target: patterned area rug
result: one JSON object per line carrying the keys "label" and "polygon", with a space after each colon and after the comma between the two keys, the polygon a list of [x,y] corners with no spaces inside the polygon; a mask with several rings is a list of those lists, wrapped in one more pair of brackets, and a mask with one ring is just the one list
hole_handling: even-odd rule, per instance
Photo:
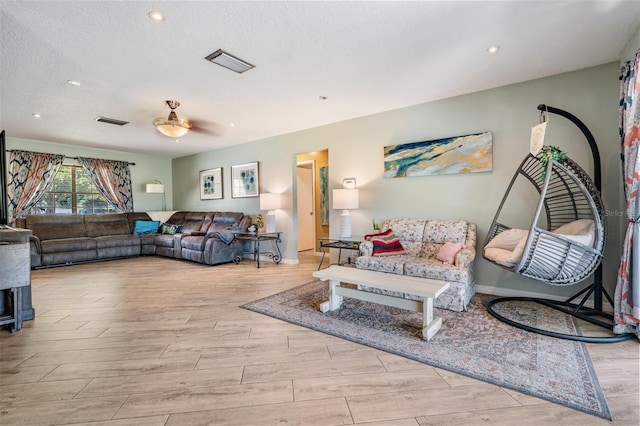
{"label": "patterned area rug", "polygon": [[[324,314],[319,311],[319,304],[328,299],[328,283],[315,281],[247,304],[243,308],[440,368],[511,389],[610,420],[610,413],[584,343],[543,336],[512,327],[495,319],[487,312],[485,305],[492,297],[484,295],[475,295],[466,312],[461,313],[435,309],[435,315],[443,318],[442,329],[428,342],[421,338],[422,314],[353,299],[345,298],[341,309]],[[496,311],[508,318],[534,326],[569,334],[576,333],[577,327],[570,316],[542,306],[525,302],[496,305]]]}

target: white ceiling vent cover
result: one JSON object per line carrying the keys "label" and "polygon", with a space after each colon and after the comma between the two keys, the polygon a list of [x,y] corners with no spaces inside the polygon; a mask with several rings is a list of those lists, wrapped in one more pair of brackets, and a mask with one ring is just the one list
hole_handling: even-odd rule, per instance
{"label": "white ceiling vent cover", "polygon": [[255,66],[236,57],[220,49],[204,58],[207,60],[229,69],[238,73],[242,73],[250,69],[255,67]]}
{"label": "white ceiling vent cover", "polygon": [[128,124],[130,122],[110,118],[101,116],[95,117],[95,121],[110,124],[121,126]]}

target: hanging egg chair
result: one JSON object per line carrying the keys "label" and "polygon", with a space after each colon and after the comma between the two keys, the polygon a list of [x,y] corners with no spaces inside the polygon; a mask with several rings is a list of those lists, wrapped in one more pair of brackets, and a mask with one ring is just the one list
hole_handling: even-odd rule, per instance
{"label": "hanging egg chair", "polygon": [[[549,160],[545,168],[541,157],[529,154],[524,159],[512,179],[489,230],[483,252],[483,257],[493,263],[518,274],[552,285],[562,286],[576,284],[591,275],[601,262],[606,239],[606,225],[603,206],[599,193],[591,179],[581,167],[568,157],[561,161]],[[540,196],[531,226],[526,230],[508,227],[501,217],[502,210],[518,179],[524,179],[532,185]]]}
{"label": "hanging egg chair", "polygon": [[[578,127],[589,144],[593,158],[594,172],[593,180],[581,167],[568,157],[555,159],[542,156],[527,155],[514,175],[490,227],[483,250],[483,257],[490,262],[517,274],[554,286],[567,286],[581,282],[592,276],[594,282],[565,301],[526,297],[505,297],[494,299],[487,304],[488,312],[498,319],[515,327],[536,333],[559,338],[592,343],[611,343],[627,340],[634,335],[629,334],[606,337],[594,337],[559,333],[530,326],[505,317],[498,312],[497,305],[506,302],[534,302],[565,313],[604,328],[612,330],[612,323],[597,318],[614,319],[610,313],[602,310],[603,295],[613,307],[614,302],[603,286],[602,262],[607,232],[605,210],[600,196],[601,184],[601,168],[598,147],[589,129],[578,118],[566,111],[544,105],[538,105],[544,119],[544,113],[553,113],[565,117]],[[519,180],[533,189],[539,196],[532,221],[526,230],[509,226],[509,215],[502,211],[508,199],[520,195],[514,188]],[[587,307],[586,303],[592,298],[593,308]],[[573,302],[581,297],[577,304]]]}

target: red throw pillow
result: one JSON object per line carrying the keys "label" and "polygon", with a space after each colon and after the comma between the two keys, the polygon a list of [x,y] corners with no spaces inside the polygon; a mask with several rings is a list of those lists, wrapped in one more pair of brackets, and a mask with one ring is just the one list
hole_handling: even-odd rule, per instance
{"label": "red throw pillow", "polygon": [[398,237],[394,234],[392,230],[388,229],[387,231],[381,233],[365,235],[364,239],[373,242],[373,256],[386,256],[390,255],[403,254],[405,251],[400,242]]}

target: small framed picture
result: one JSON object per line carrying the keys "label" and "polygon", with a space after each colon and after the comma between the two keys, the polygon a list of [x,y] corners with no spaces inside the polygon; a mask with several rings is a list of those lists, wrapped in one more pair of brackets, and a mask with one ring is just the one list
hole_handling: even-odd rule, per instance
{"label": "small framed picture", "polygon": [[255,197],[259,197],[259,169],[258,162],[254,162],[233,166],[232,167],[231,178],[232,198]]}
{"label": "small framed picture", "polygon": [[199,171],[200,200],[223,199],[223,182],[222,167]]}

